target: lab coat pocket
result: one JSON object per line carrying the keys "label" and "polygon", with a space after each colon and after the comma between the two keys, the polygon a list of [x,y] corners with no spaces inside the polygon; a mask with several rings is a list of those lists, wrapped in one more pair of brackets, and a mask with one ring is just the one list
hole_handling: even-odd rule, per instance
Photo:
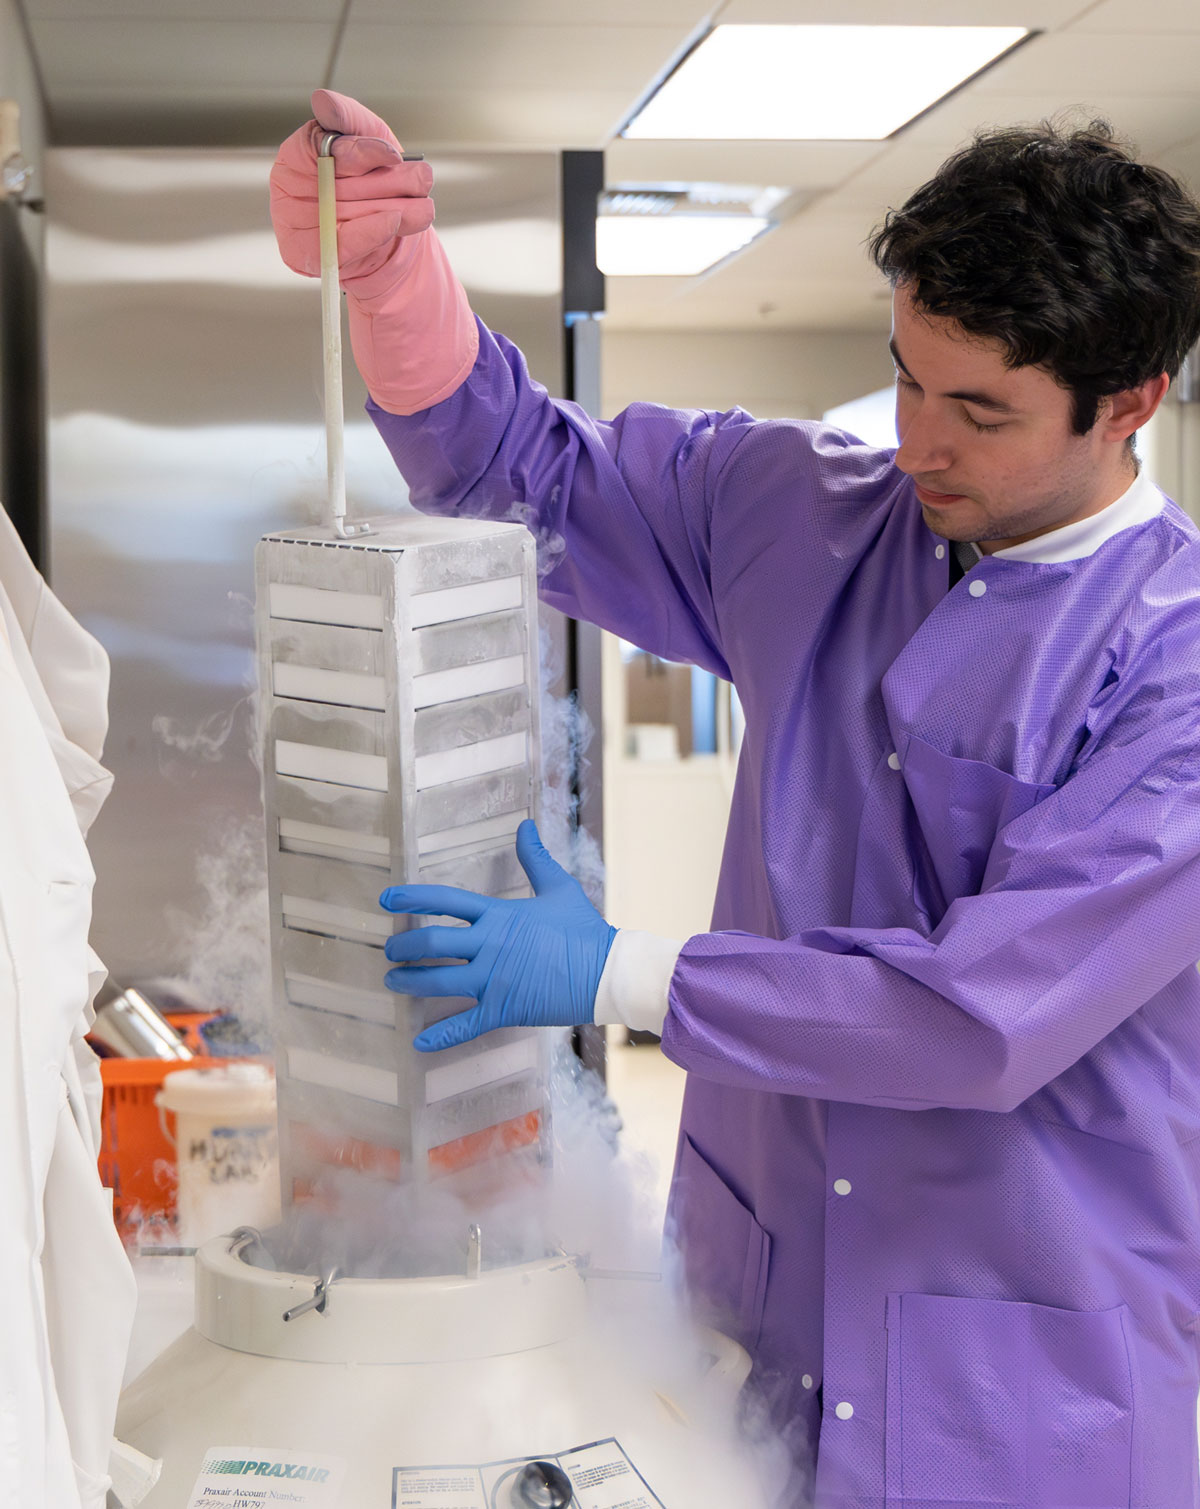
{"label": "lab coat pocket", "polygon": [[1025,1303],[905,1293],[889,1295],[887,1308],[886,1505],[993,1506],[997,1509],[1131,1509],[1134,1489],[1134,1373],[1125,1306],[1103,1311],[1072,1311]]}
{"label": "lab coat pocket", "polygon": [[936,927],[953,899],[978,894],[983,887],[989,859],[998,835],[1056,789],[1052,784],[1025,782],[985,762],[946,755],[916,736],[909,735],[902,757],[902,773],[911,801],[914,829],[910,836],[914,867],[913,894],[915,903]]}
{"label": "lab coat pocket", "polygon": [[771,1245],[770,1237],[755,1218],[687,1137],[682,1137],[672,1190],[669,1231],[680,1244],[689,1294],[708,1322],[749,1349],[756,1345],[761,1329]]}

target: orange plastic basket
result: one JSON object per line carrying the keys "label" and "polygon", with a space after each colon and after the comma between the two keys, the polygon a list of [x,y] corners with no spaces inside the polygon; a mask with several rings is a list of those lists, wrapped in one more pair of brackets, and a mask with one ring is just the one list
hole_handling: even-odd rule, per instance
{"label": "orange plastic basket", "polygon": [[99,1169],[102,1182],[114,1192],[114,1217],[124,1238],[131,1239],[147,1221],[169,1221],[174,1218],[176,1188],[175,1151],[163,1133],[154,1099],[168,1074],[195,1066],[191,1061],[113,1058],[100,1060],[103,1085],[102,1134]]}

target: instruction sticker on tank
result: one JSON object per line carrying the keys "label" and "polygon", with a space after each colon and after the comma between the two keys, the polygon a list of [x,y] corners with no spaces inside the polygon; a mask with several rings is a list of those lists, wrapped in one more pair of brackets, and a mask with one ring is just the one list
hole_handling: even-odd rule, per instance
{"label": "instruction sticker on tank", "polygon": [[665,1509],[615,1438],[610,1438],[538,1458],[522,1457],[488,1464],[398,1467],[393,1470],[392,1509],[525,1509],[529,1505],[555,1504],[571,1509]]}
{"label": "instruction sticker on tank", "polygon": [[186,1509],[275,1509],[279,1506],[303,1506],[307,1509],[337,1509],[345,1470],[344,1459],[287,1450],[239,1447],[209,1447]]}

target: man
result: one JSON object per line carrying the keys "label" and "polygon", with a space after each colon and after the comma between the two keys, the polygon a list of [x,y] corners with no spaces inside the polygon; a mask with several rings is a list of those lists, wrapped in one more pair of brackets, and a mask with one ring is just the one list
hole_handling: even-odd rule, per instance
{"label": "man", "polygon": [[392,910],[468,918],[466,935],[416,928],[389,941],[390,986],[420,996],[474,997],[477,1006],[426,1029],[417,1045],[435,1048],[507,1022],[608,1021],[661,1030],[665,1052],[689,1071],[671,1210],[693,1289],[751,1349],[780,1419],[813,1471],[817,1506],[1198,1506],[1195,1319],[1200,1307],[1200,608],[1200,533],[1138,473],[1131,445],[1200,331],[1200,211],[1172,178],[1129,159],[1103,129],[1006,131],[979,138],[889,218],[872,249],[893,284],[899,451],[875,451],[825,426],[634,406],[608,424],[545,396],[512,346],[475,323],[428,225],[428,169],[403,162],[388,127],[356,103],[320,91],[313,122],[286,142],[272,178],[276,229],[290,265],[316,271],[313,153],[322,130],[337,130],[343,282],[372,414],[422,510],[503,517],[517,503],[564,551],[542,584],[546,600],[665,657],[699,664],[737,684],[747,723],[712,931],[680,943],[608,929],[525,827],[518,843],[538,896],[518,903],[412,886],[384,894]]}
{"label": "man", "polygon": [[102,648],[68,615],[35,570],[6,514],[0,509],[0,1004],[5,1047],[0,1059],[0,1174],[5,1226],[0,1248],[0,1287],[5,1303],[0,1332],[0,1504],[10,1509],[104,1509],[108,1496],[111,1435],[133,1313],[134,1282],[112,1220],[111,1200],[98,1179],[100,1087],[97,1063],[83,1036],[92,1020],[90,1002],[104,972],[88,945],[93,873],[83,839],[112,782],[98,761],[107,727],[108,664]]}

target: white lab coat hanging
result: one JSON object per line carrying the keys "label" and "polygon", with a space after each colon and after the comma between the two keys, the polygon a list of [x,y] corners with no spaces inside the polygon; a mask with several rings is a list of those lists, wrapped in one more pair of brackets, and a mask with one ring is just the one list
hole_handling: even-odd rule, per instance
{"label": "white lab coat hanging", "polygon": [[6,1235],[0,1245],[0,1291],[6,1300],[0,1352],[0,1509],[104,1509],[111,1436],[135,1300],[134,1280],[113,1225],[110,1198],[96,1176],[101,1088],[97,1063],[83,1038],[92,1020],[91,999],[105,972],[88,945],[93,872],[83,839],[112,782],[99,760],[107,725],[108,665],[102,647],[68,615],[31,564],[7,515],[0,510],[0,1213]]}

